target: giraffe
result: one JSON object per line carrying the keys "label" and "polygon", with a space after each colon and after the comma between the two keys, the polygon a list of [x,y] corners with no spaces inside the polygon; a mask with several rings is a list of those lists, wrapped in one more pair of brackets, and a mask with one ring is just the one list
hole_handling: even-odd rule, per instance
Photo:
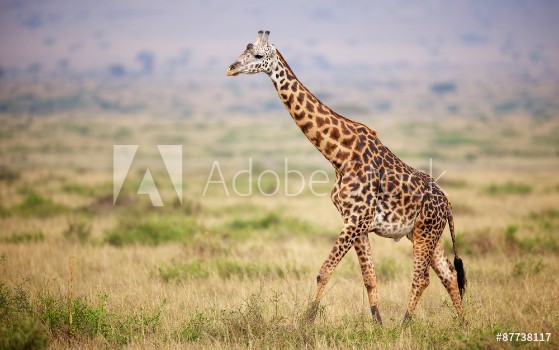
{"label": "giraffe", "polygon": [[[320,269],[316,279],[316,292],[308,311],[308,322],[314,322],[322,295],[334,269],[349,250],[353,247],[357,254],[373,320],[381,326],[376,277],[370,247],[369,232],[398,241],[405,236],[413,243],[413,277],[411,294],[404,317],[404,324],[410,319],[423,292],[429,284],[429,267],[433,269],[447,290],[459,316],[464,317],[462,298],[467,283],[462,261],[457,255],[451,204],[443,191],[430,176],[409,166],[382,144],[376,132],[363,124],[346,118],[335,112],[319,100],[299,81],[282,55],[268,40],[270,31],[259,31],[256,41],[248,44],[245,50],[227,70],[227,76],[264,72],[270,77],[279,96],[295,122],[307,138],[332,165],[336,173],[336,181],[331,193],[331,200],[343,218],[343,227],[332,249]],[[455,256],[453,265],[445,255],[441,236],[448,221]]]}

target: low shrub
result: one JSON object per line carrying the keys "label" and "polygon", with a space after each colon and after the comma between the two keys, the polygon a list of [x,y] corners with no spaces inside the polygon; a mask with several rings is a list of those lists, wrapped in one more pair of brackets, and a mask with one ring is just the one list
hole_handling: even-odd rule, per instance
{"label": "low shrub", "polygon": [[21,203],[12,208],[12,212],[19,215],[26,217],[35,217],[44,218],[54,216],[68,211],[68,208],[60,204],[54,202],[49,198],[37,193],[31,190],[26,196]]}
{"label": "low shrub", "polygon": [[105,242],[111,245],[118,246],[133,244],[142,244],[154,246],[169,242],[181,242],[192,236],[202,229],[195,218],[178,215],[152,215],[145,218],[137,218],[122,220],[117,227],[107,232],[105,238]]}
{"label": "low shrub", "polygon": [[36,230],[27,231],[19,233],[14,233],[10,236],[4,239],[3,241],[9,243],[19,243],[38,242],[42,241],[46,238],[45,237],[44,233],[40,230],[34,229]]}
{"label": "low shrub", "polygon": [[304,268],[297,267],[289,265],[287,266],[274,265],[260,262],[244,262],[226,258],[214,258],[212,259],[196,259],[186,262],[174,262],[170,264],[159,267],[159,276],[166,282],[175,280],[194,279],[201,279],[216,276],[223,279],[227,279],[235,277],[242,279],[267,278],[282,278],[287,275],[298,278],[308,271]]}
{"label": "low shrub", "polygon": [[521,183],[511,182],[499,184],[491,184],[485,187],[482,191],[486,194],[492,196],[520,195],[527,194],[532,192],[532,188],[530,185]]}

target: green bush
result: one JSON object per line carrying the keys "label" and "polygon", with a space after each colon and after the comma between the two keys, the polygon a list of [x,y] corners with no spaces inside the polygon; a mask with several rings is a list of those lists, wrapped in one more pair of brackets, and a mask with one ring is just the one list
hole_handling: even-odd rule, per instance
{"label": "green bush", "polygon": [[246,218],[238,216],[223,225],[214,228],[214,231],[219,232],[236,239],[246,239],[251,237],[256,233],[269,233],[270,237],[279,238],[290,237],[311,234],[318,234],[324,231],[320,228],[300,219],[281,215],[274,212],[259,214]]}
{"label": "green bush", "polygon": [[165,281],[177,280],[185,278],[188,279],[207,278],[210,274],[208,270],[203,265],[201,259],[196,259],[186,263],[178,263],[170,265],[162,266],[159,269],[159,274],[161,278]]}
{"label": "green bush", "polygon": [[40,230],[35,230],[31,231],[27,231],[19,233],[13,233],[11,236],[4,239],[4,242],[11,243],[19,243],[38,242],[43,241],[45,237],[43,232]]}
{"label": "green bush", "polygon": [[154,246],[168,242],[181,242],[192,236],[202,228],[194,218],[181,215],[151,215],[144,219],[130,220],[121,221],[117,227],[107,232],[105,238],[105,242],[111,245],[120,246],[131,244],[142,244]]}
{"label": "green bush", "polygon": [[517,235],[518,227],[517,225],[508,225],[505,229],[504,238],[509,250],[518,251],[525,253],[559,253],[559,240],[554,236],[552,232],[547,232],[543,234],[535,234],[525,237],[520,237]]}
{"label": "green bush", "polygon": [[514,224],[510,224],[506,226],[505,231],[505,242],[508,244],[513,244],[517,241],[516,234],[517,230],[518,232],[518,225]]}
{"label": "green bush", "polygon": [[279,224],[281,220],[280,216],[274,213],[269,213],[263,216],[259,216],[248,218],[235,218],[226,226],[234,231],[249,230],[258,230],[269,229],[269,228]]}
{"label": "green bush", "polygon": [[40,319],[34,314],[27,293],[19,286],[11,290],[0,280],[0,348],[5,349],[43,349],[47,347],[48,343],[48,334]]}
{"label": "green bush", "polygon": [[487,186],[483,189],[483,192],[488,195],[494,196],[517,195],[527,194],[532,192],[532,187],[529,185],[521,183],[508,182],[501,184],[491,184]]}
{"label": "green bush", "polygon": [[556,230],[559,225],[559,210],[555,208],[548,208],[538,212],[531,212],[528,216],[529,219],[535,221],[542,230],[551,233]]}
{"label": "green bush", "polygon": [[60,204],[53,202],[52,199],[43,196],[31,190],[26,196],[22,202],[13,208],[13,212],[22,216],[29,217],[35,217],[44,218],[49,217],[63,213],[67,211],[66,207]]}
{"label": "green bush", "polygon": [[445,133],[439,133],[433,138],[432,142],[434,145],[441,146],[449,147],[465,145],[472,145],[479,144],[480,140],[473,139],[470,134],[458,132],[447,132]]}
{"label": "green bush", "polygon": [[9,209],[0,204],[0,218],[8,217],[11,214]]}
{"label": "green bush", "polygon": [[47,292],[39,296],[37,303],[37,311],[41,319],[53,335],[60,338],[77,337],[95,338],[102,337],[110,344],[117,345],[124,345],[150,334],[155,334],[160,326],[160,319],[161,307],[152,312],[148,312],[142,309],[131,314],[122,314],[109,311],[105,305],[109,295],[102,293],[98,296],[98,301],[94,302],[86,298],[81,297],[71,300],[71,317],[67,299],[61,296],[55,296]]}
{"label": "green bush", "polygon": [[106,308],[106,295],[101,295],[96,306],[84,298],[77,298],[71,301],[71,318],[67,301],[62,298],[47,293],[40,296],[38,302],[38,311],[42,320],[48,328],[58,336],[83,336],[94,337],[98,335],[108,336],[110,331],[109,322],[110,315]]}
{"label": "green bush", "polygon": [[527,259],[520,259],[516,260],[513,268],[512,275],[516,277],[525,275],[526,274],[533,275],[538,273],[543,270],[546,266],[541,258],[529,258]]}
{"label": "green bush", "polygon": [[75,194],[80,195],[86,197],[91,197],[96,195],[98,191],[98,187],[89,186],[77,183],[67,183],[62,186],[62,190],[67,193]]}
{"label": "green bush", "polygon": [[202,339],[208,332],[208,330],[212,328],[213,321],[202,312],[197,311],[190,318],[181,328],[177,333],[179,339],[183,341],[189,342],[193,342]]}

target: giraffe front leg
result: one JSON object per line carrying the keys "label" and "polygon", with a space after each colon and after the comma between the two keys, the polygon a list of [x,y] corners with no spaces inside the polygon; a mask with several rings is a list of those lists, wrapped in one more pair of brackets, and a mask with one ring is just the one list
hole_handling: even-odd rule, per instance
{"label": "giraffe front leg", "polygon": [[368,298],[372,316],[374,321],[375,321],[380,325],[382,325],[382,321],[379,310],[377,291],[376,275],[374,269],[374,265],[372,259],[368,234],[365,233],[356,239],[354,247],[357,254],[360,265],[364,283],[368,294]]}
{"label": "giraffe front leg", "polygon": [[313,322],[316,316],[321,298],[332,273],[341,260],[353,245],[354,245],[357,228],[353,225],[346,225],[338,237],[328,257],[321,266],[317,279],[317,284],[315,296],[307,313],[307,319],[309,323]]}

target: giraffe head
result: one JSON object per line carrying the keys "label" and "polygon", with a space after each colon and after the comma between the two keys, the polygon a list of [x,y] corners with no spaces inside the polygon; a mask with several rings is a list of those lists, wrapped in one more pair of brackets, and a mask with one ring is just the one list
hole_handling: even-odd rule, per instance
{"label": "giraffe head", "polygon": [[247,74],[253,74],[261,72],[270,73],[272,70],[272,66],[276,59],[276,50],[274,46],[268,43],[268,37],[270,33],[269,31],[264,32],[259,30],[256,42],[248,44],[245,50],[238,58],[235,62],[228,67],[227,72],[227,76],[235,76],[242,73]]}

